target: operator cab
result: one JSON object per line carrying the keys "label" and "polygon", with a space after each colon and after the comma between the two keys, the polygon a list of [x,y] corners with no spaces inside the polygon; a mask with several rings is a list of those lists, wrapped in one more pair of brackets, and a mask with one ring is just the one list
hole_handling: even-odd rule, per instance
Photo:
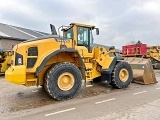
{"label": "operator cab", "polygon": [[65,29],[62,29],[63,33],[64,31],[63,35],[65,38],[74,40],[76,44],[75,45],[80,46],[84,46],[89,50],[87,51],[92,52],[93,42],[93,37],[92,30],[96,29],[96,33],[98,36],[99,32],[99,29],[94,26],[87,25],[75,23],[71,23],[69,27]]}

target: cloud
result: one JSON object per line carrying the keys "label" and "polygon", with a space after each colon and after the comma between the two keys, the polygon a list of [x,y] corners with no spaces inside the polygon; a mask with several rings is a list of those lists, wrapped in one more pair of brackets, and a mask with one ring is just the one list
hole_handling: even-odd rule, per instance
{"label": "cloud", "polygon": [[160,44],[158,40],[160,37],[159,30],[160,32],[160,1],[158,0],[116,0],[100,0],[102,1],[96,0],[53,0],[55,1],[49,0],[13,0],[15,1],[10,0],[1,1],[0,8],[1,13],[0,14],[0,19],[2,23],[10,24],[23,27],[32,29],[46,32],[50,32],[49,23],[55,24],[56,28],[62,25],[67,25],[72,22],[77,22],[96,25],[95,26],[99,27],[100,31],[100,35],[95,37],[94,42],[99,43],[111,46],[112,45],[116,46],[117,48],[121,48],[121,46],[128,43],[133,40],[137,41],[139,40],[150,45],[155,45]]}

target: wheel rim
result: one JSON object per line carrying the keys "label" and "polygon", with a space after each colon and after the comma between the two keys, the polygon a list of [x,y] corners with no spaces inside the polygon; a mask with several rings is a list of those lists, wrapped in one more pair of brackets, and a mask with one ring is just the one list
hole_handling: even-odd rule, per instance
{"label": "wheel rim", "polygon": [[71,73],[67,72],[64,72],[66,73],[63,73],[59,76],[58,81],[58,86],[61,90],[66,91],[70,90],[73,86],[75,81],[74,77]]}
{"label": "wheel rim", "polygon": [[129,74],[127,70],[123,68],[123,69],[120,70],[119,77],[122,82],[126,82],[129,76]]}

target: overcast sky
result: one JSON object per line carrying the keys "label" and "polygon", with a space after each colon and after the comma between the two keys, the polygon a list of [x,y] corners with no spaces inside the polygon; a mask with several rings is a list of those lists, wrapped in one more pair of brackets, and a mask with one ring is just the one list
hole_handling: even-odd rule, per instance
{"label": "overcast sky", "polygon": [[55,24],[56,28],[62,25],[67,25],[73,22],[77,22],[94,25],[100,29],[100,35],[95,37],[94,42],[110,46],[114,45],[117,48],[121,48],[121,46],[126,44],[133,40],[138,41],[139,40],[149,45],[160,45],[160,0],[1,0],[0,5],[0,22],[3,23],[31,29],[50,33],[49,23]]}

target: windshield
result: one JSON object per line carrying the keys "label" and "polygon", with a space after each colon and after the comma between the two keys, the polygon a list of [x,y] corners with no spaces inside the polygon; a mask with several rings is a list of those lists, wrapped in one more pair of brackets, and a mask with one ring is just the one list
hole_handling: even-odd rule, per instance
{"label": "windshield", "polygon": [[78,28],[78,45],[81,45],[88,46],[89,42],[88,43],[90,36],[90,29],[89,28],[79,27]]}

